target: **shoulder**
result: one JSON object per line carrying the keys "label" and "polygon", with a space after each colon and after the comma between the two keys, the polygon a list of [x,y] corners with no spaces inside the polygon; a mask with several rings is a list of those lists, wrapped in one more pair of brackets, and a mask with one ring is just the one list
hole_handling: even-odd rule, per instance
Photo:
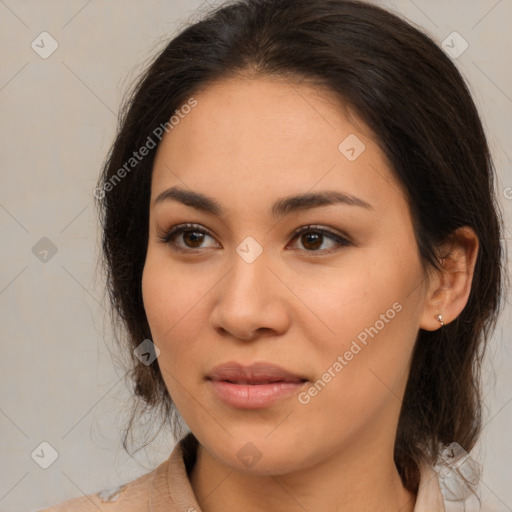
{"label": "shoulder", "polygon": [[139,512],[147,510],[150,494],[155,478],[162,470],[165,462],[153,470],[132,481],[111,489],[106,489],[98,493],[81,496],[47,508],[39,510],[35,512],[98,512],[98,510],[105,512]]}
{"label": "shoulder", "polygon": [[184,507],[199,510],[188,476],[190,470],[195,463],[196,453],[198,442],[190,432],[186,437],[182,439],[176,444],[169,457],[151,472],[145,474],[134,480],[116,488],[78,497],[48,508],[40,509],[34,512],[107,512],[147,512],[151,511],[176,512]]}

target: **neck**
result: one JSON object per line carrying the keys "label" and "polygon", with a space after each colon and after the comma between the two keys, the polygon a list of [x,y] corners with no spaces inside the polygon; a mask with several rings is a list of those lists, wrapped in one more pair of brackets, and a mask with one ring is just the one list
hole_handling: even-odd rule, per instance
{"label": "neck", "polygon": [[312,467],[291,473],[276,475],[257,475],[233,470],[211,456],[212,455],[199,444],[197,454],[197,460],[190,477],[192,487],[203,512],[234,512],[240,510],[247,512],[255,512],[264,510],[268,512],[295,512],[299,510],[321,510],[325,512],[357,512],[378,510],[384,512],[413,512],[416,496],[404,488],[391,455],[372,446],[364,450],[350,450],[351,453],[338,454]]}

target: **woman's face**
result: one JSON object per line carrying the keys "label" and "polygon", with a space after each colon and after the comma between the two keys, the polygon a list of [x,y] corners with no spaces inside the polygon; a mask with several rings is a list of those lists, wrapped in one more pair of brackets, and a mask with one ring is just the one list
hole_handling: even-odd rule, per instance
{"label": "woman's face", "polygon": [[[157,151],[152,178],[149,243],[142,281],[144,303],[154,342],[160,351],[158,363],[171,398],[197,439],[218,462],[245,472],[279,474],[306,468],[337,455],[392,456],[394,439],[414,341],[424,319],[426,286],[406,200],[371,132],[348,110],[336,105],[333,97],[307,86],[268,79],[245,80],[240,78],[215,83],[194,97],[197,103],[164,138]],[[278,366],[290,375],[264,367],[233,373],[232,362],[247,367],[258,362]],[[171,227],[191,223],[190,227],[161,241]],[[213,370],[227,363],[224,374]]]}

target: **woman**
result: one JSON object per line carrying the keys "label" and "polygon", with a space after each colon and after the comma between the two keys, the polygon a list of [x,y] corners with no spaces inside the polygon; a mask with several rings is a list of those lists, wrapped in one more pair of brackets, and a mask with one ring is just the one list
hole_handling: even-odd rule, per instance
{"label": "woman", "polygon": [[[469,456],[480,432],[479,365],[498,314],[502,287],[501,220],[493,193],[493,168],[481,121],[464,81],[451,61],[427,36],[389,12],[364,2],[337,0],[241,0],[217,9],[175,37],[150,66],[126,107],[120,130],[95,193],[101,205],[104,253],[112,305],[125,326],[134,364],[135,393],[146,407],[158,409],[174,428],[178,443],[169,458],[155,470],[119,488],[75,499],[48,510],[162,511],[279,510],[440,512],[446,510],[437,467],[446,468],[472,491],[474,483]],[[185,437],[176,422],[177,411],[191,431]]]}

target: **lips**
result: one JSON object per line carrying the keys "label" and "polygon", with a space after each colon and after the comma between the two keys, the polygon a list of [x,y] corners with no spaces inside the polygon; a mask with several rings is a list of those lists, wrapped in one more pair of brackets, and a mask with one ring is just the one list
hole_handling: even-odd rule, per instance
{"label": "lips", "polygon": [[207,378],[215,397],[228,406],[239,409],[255,409],[268,408],[282,400],[289,399],[303,388],[307,379],[300,375],[290,372],[275,364],[260,362],[245,366],[235,362],[228,362],[214,368]]}
{"label": "lips", "polygon": [[228,362],[215,367],[208,376],[208,379],[215,381],[224,381],[235,384],[246,385],[257,385],[270,384],[279,382],[288,383],[300,383],[306,381],[304,377],[286,370],[279,366],[271,363],[260,362],[245,366],[235,362]]}

